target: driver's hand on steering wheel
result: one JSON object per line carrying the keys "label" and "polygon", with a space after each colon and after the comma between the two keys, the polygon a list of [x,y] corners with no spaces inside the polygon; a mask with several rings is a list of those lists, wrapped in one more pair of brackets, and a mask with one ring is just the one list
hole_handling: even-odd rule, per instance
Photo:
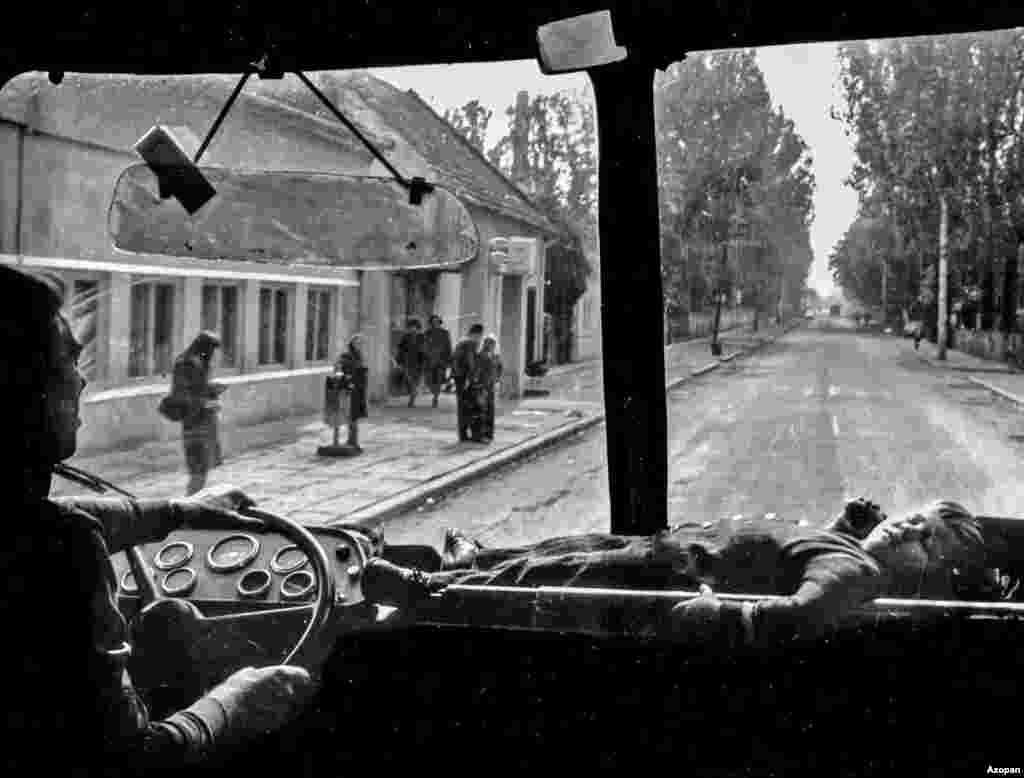
{"label": "driver's hand on steering wheel", "polygon": [[192,529],[212,530],[231,529],[238,530],[261,531],[265,525],[262,520],[242,515],[238,512],[255,505],[254,501],[238,488],[226,484],[207,487],[191,496],[173,501],[181,510],[184,527]]}
{"label": "driver's hand on steering wheel", "polygon": [[236,672],[207,694],[220,702],[228,716],[230,735],[235,739],[243,740],[250,739],[281,728],[296,716],[309,701],[315,691],[316,685],[308,671],[301,667],[286,665],[258,668],[248,667]]}

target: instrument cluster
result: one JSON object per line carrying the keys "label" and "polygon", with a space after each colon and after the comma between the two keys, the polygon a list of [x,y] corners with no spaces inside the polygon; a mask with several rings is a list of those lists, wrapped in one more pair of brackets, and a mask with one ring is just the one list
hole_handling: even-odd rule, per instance
{"label": "instrument cluster", "polygon": [[[151,544],[139,549],[156,572],[156,585],[162,595],[211,601],[226,600],[273,604],[311,602],[317,592],[318,582],[305,552],[279,535],[256,536],[252,534],[183,530],[174,533],[162,544]],[[350,599],[358,576],[358,553],[350,537],[325,529],[319,529],[313,532],[335,565],[338,600]],[[138,586],[123,554],[116,554],[114,560],[121,595],[130,597],[138,594]]]}

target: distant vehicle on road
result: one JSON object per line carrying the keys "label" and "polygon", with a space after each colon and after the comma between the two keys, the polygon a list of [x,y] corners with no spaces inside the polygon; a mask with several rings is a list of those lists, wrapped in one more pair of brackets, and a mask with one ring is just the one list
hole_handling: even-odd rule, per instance
{"label": "distant vehicle on road", "polygon": [[832,317],[839,317],[841,314],[841,305],[832,305],[829,309],[829,315]]}

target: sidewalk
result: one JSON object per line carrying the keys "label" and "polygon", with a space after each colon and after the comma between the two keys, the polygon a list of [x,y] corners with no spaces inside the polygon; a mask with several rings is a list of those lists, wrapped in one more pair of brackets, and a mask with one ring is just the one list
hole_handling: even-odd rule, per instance
{"label": "sidewalk", "polygon": [[[543,378],[556,379],[593,368],[601,363],[601,357],[591,357],[574,362],[551,366]],[[676,349],[689,347],[699,343],[704,345],[704,352],[710,357],[710,351],[707,345],[711,340],[710,336],[702,336],[698,338],[691,338],[674,343],[665,347],[666,357],[666,368],[669,367],[668,355]],[[720,340],[724,343],[731,338],[738,338],[742,340],[747,334],[741,324],[729,330],[725,330],[720,333]],[[536,383],[538,387],[542,387],[543,379]]]}
{"label": "sidewalk", "polygon": [[[493,445],[456,442],[455,396],[442,394],[437,410],[421,397],[417,407],[409,409],[404,398],[396,398],[384,406],[371,407],[371,416],[360,425],[360,438],[365,454],[351,459],[320,458],[316,455],[317,446],[330,442],[331,434],[317,416],[292,419],[222,431],[225,465],[211,472],[210,483],[230,483],[243,489],[264,508],[309,524],[322,524],[336,520],[376,522],[413,508],[438,495],[603,422],[605,410],[600,402],[546,398],[500,403]],[[138,496],[166,498],[182,496],[186,482],[180,441],[152,443],[132,450],[75,458],[70,463],[94,472]],[[675,344],[666,380],[670,388],[718,367],[722,363],[711,358],[706,340]],[[727,361],[756,348],[780,334],[777,327],[756,334],[738,333],[722,339]],[[80,487],[56,480],[53,494],[81,494]]]}
{"label": "sidewalk", "polygon": [[972,375],[967,377],[970,381],[1023,407],[1024,407],[1024,374],[1014,373],[1006,373],[1001,375],[997,374],[986,374],[982,377]]}
{"label": "sidewalk", "polygon": [[938,349],[936,345],[926,341],[922,341],[919,349],[916,353],[921,360],[932,367],[967,372],[1010,374],[1013,373],[1007,364],[994,361],[982,359],[954,349],[947,349],[947,358],[945,362],[938,360]]}
{"label": "sidewalk", "polygon": [[947,349],[947,358],[945,362],[937,360],[937,347],[933,344],[923,341],[917,354],[924,363],[936,368],[968,373],[967,380],[1024,407],[1024,373],[1015,372],[1006,364],[979,358],[951,349]]}

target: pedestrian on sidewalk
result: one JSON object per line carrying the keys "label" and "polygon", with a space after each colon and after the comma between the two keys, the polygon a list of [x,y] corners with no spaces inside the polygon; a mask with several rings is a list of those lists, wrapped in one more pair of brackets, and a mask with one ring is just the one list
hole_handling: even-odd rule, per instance
{"label": "pedestrian on sidewalk", "polygon": [[492,443],[494,434],[496,386],[500,382],[503,368],[498,349],[497,337],[493,334],[489,334],[483,339],[481,349],[477,362],[476,374],[474,382],[474,396],[479,409],[475,415],[472,439],[477,442]]}
{"label": "pedestrian on sidewalk", "polygon": [[447,329],[443,328],[443,322],[440,316],[432,315],[428,322],[428,328],[424,336],[424,353],[426,380],[428,386],[433,396],[432,407],[438,407],[439,395],[446,380],[446,376],[452,357],[452,342],[450,334]]}
{"label": "pedestrian on sidewalk", "polygon": [[470,390],[477,368],[478,353],[483,335],[483,325],[473,324],[465,338],[461,339],[455,348],[452,363],[452,374],[456,386],[458,434],[460,442],[469,440],[473,409],[473,399]]}
{"label": "pedestrian on sidewalk", "polygon": [[213,356],[221,344],[218,336],[211,332],[205,331],[199,333],[188,348],[174,361],[170,399],[180,408],[185,460],[190,477],[186,490],[186,496],[191,496],[205,487],[209,470],[222,465],[223,460],[218,427],[218,414],[221,407],[219,397],[226,387],[211,380]]}
{"label": "pedestrian on sidewalk", "polygon": [[395,359],[402,372],[404,385],[409,395],[408,408],[414,406],[419,384],[422,377],[424,358],[424,345],[420,322],[416,319],[408,319],[407,328],[398,345]]}
{"label": "pedestrian on sidewalk", "polygon": [[362,346],[362,335],[358,333],[350,338],[347,349],[339,357],[335,365],[335,371],[343,376],[343,388],[350,393],[347,445],[358,452],[362,452],[359,442],[358,425],[360,420],[368,416],[367,407],[368,368],[365,363]]}

